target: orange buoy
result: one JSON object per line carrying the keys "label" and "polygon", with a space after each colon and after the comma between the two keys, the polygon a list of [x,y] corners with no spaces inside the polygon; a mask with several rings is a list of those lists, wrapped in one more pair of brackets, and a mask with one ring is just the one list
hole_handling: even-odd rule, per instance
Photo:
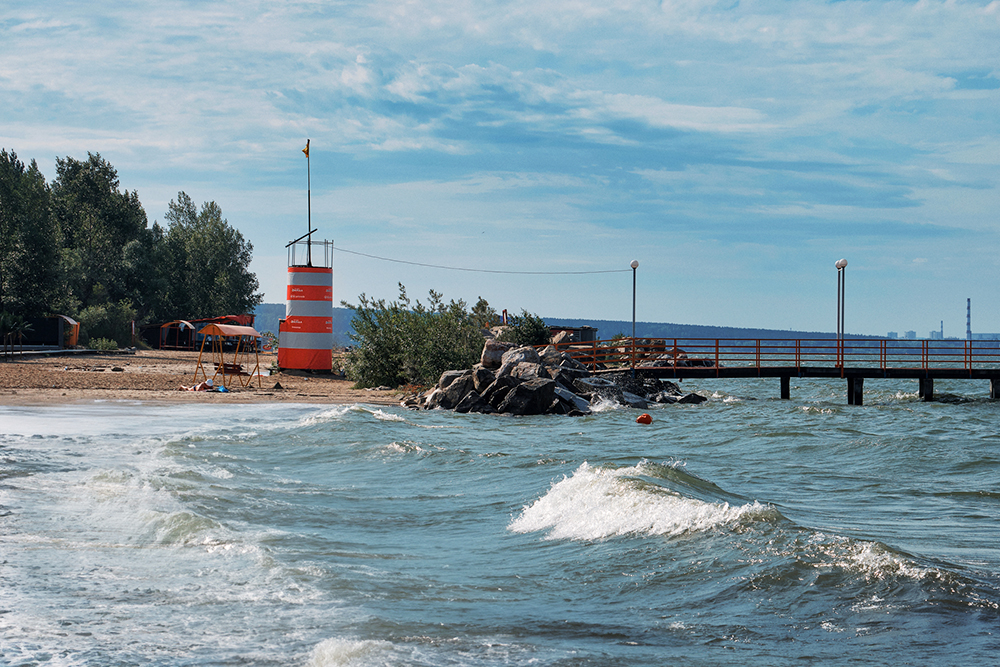
{"label": "orange buoy", "polygon": [[648,413],[644,413],[637,417],[636,422],[642,424],[652,424],[652,418]]}

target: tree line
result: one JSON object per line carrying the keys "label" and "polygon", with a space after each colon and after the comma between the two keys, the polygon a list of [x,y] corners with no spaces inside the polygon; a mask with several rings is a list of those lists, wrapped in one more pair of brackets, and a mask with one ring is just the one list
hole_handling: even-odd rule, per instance
{"label": "tree line", "polygon": [[121,189],[116,169],[98,154],[89,152],[87,159],[57,158],[55,180],[47,182],[33,159],[27,166],[13,151],[0,150],[0,311],[9,323],[52,314],[67,315],[81,322],[83,340],[105,338],[125,346],[131,338],[131,322],[152,322],[251,312],[263,299],[256,276],[249,270],[253,247],[223,216],[221,207],[213,201],[204,203],[200,210],[183,190],[169,204],[164,227],[157,220],[150,226],[137,192]]}

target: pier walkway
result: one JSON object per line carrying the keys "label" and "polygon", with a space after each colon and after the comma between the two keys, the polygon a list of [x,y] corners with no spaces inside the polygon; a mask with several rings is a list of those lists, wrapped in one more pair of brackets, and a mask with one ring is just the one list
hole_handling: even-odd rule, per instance
{"label": "pier walkway", "polygon": [[1000,340],[910,340],[865,338],[831,339],[634,339],[626,338],[556,345],[557,349],[567,352],[597,373],[633,369],[638,376],[671,379],[696,378],[779,378],[781,399],[790,399],[790,378],[837,378],[845,380],[848,404],[862,405],[864,381],[868,379],[914,379],[918,381],[918,394],[923,400],[932,401],[934,380],[989,380],[991,399],[1000,398]]}

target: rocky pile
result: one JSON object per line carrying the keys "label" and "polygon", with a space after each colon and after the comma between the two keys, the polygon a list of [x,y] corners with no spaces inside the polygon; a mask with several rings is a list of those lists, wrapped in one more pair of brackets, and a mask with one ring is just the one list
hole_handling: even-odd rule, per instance
{"label": "rocky pile", "polygon": [[485,343],[480,363],[468,370],[456,370],[443,373],[437,385],[428,391],[404,398],[402,405],[415,409],[449,409],[457,412],[500,413],[516,415],[559,414],[575,416],[589,414],[593,404],[609,401],[642,409],[650,403],[698,403],[707,399],[697,394],[685,394],[672,382],[652,378],[632,377],[630,370],[596,377],[582,364],[552,346],[546,348],[539,354],[533,346],[515,347],[510,343],[489,339]]}

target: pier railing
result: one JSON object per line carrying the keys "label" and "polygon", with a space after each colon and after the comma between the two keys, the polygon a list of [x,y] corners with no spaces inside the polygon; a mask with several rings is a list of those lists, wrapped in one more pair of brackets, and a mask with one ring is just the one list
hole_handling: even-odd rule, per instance
{"label": "pier railing", "polygon": [[591,368],[660,368],[664,369],[754,367],[759,369],[821,367],[838,369],[927,370],[933,369],[964,370],[1000,368],[1000,340],[933,340],[879,339],[728,339],[666,338],[625,338],[581,343],[561,343],[555,346]]}

